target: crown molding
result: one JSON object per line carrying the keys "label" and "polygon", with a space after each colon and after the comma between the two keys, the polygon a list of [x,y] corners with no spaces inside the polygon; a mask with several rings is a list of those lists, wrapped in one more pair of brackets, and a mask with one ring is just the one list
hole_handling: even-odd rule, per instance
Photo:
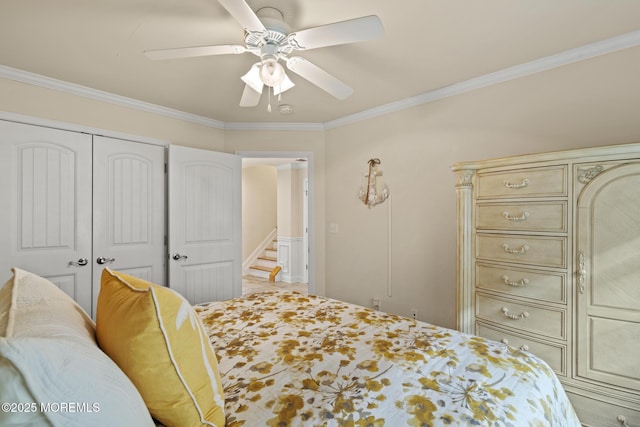
{"label": "crown molding", "polygon": [[111,138],[136,142],[142,142],[148,144],[166,146],[170,145],[170,141],[126,133],[105,129],[48,119],[6,111],[0,110],[0,120],[4,120],[13,122],[39,126],[67,131],[84,133],[96,136],[102,136]]}
{"label": "crown molding", "polygon": [[122,96],[76,84],[5,66],[0,65],[0,78],[4,78],[20,82],[82,97],[113,104],[188,122],[220,129],[224,129],[224,122],[193,114]]}
{"label": "crown molding", "polygon": [[489,86],[534,74],[610,53],[640,45],[640,30],[618,36],[558,53],[491,73],[437,89],[412,97],[390,103],[324,123],[325,129],[331,129],[395,112]]}
{"label": "crown molding", "polygon": [[640,30],[631,32],[569,50],[447,86],[423,93],[419,95],[383,105],[322,123],[301,123],[289,122],[285,123],[259,122],[225,122],[149,103],[28,72],[0,65],[0,78],[3,78],[100,101],[135,109],[175,119],[224,130],[259,131],[323,131],[392,113],[478,89],[512,80],[595,57],[640,45]]}
{"label": "crown molding", "polygon": [[307,123],[285,122],[226,122],[224,126],[224,130],[255,131],[325,131],[325,126],[321,123]]}

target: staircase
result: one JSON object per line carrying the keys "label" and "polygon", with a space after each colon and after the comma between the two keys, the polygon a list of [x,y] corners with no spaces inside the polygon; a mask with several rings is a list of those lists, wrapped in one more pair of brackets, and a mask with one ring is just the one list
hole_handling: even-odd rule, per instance
{"label": "staircase", "polygon": [[272,272],[277,266],[277,241],[275,238],[262,252],[262,254],[257,257],[255,263],[250,266],[248,273],[249,275],[262,278],[269,279]]}

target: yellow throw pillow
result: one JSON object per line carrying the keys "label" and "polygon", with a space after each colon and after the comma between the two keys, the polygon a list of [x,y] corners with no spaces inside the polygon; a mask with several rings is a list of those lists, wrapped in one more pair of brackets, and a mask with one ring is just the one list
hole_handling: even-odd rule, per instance
{"label": "yellow throw pillow", "polygon": [[126,274],[104,269],[102,275],[96,315],[96,336],[99,345],[130,378],[139,391],[153,417],[168,427],[209,426],[225,426],[223,389],[218,371],[217,361],[209,340],[195,312],[186,299],[172,290]]}

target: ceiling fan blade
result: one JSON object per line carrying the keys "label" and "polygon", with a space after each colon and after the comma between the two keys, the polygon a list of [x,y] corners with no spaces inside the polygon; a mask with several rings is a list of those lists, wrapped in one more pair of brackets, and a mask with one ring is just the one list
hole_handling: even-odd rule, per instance
{"label": "ceiling fan blade", "polygon": [[267,30],[255,13],[244,0],[218,0],[221,5],[237,20],[244,29],[254,32],[256,31],[261,32]]}
{"label": "ceiling fan blade", "polygon": [[240,103],[240,107],[252,107],[257,106],[259,102],[261,97],[261,93],[257,92],[253,89],[246,83]]}
{"label": "ceiling fan blade", "polygon": [[338,99],[343,100],[347,98],[353,93],[353,89],[344,83],[317,66],[301,57],[292,57],[287,60],[288,69],[299,75],[324,90]]}
{"label": "ceiling fan blade", "polygon": [[315,27],[293,33],[291,37],[299,47],[300,50],[305,50],[323,47],[364,41],[373,39],[381,36],[385,33],[382,23],[378,17],[374,15],[358,18]]}
{"label": "ceiling fan blade", "polygon": [[145,51],[144,53],[149,59],[156,60],[183,58],[215,55],[234,54],[240,54],[246,52],[247,50],[244,46],[236,45],[219,45],[217,46],[203,46],[195,47],[177,48]]}

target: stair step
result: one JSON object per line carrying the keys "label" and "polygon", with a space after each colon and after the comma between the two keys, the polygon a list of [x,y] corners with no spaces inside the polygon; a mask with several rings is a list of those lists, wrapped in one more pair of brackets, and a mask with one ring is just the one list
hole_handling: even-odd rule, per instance
{"label": "stair step", "polygon": [[277,262],[276,261],[262,258],[257,258],[255,262],[251,265],[256,266],[260,266],[267,267],[271,269],[272,269],[277,266]]}
{"label": "stair step", "polygon": [[270,275],[270,272],[263,271],[252,269],[250,268],[248,272],[247,273],[248,276],[260,278],[264,279],[268,279]]}
{"label": "stair step", "polygon": [[277,242],[279,241],[275,237],[264,249],[261,256],[259,256],[255,259],[255,263],[248,268],[247,274],[257,277],[265,278],[269,278],[274,269],[278,267],[277,261],[278,247]]}
{"label": "stair step", "polygon": [[271,272],[273,269],[273,267],[267,267],[259,265],[253,265],[249,268],[262,271]]}

